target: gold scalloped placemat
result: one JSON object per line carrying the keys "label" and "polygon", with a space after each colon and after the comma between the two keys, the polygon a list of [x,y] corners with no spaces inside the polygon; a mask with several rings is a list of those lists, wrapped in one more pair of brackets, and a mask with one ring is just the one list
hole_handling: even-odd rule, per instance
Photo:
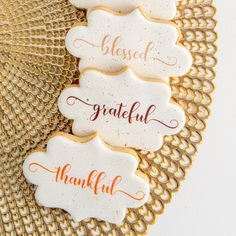
{"label": "gold scalloped placemat", "polygon": [[216,21],[214,19],[215,9],[211,0],[183,0],[178,3],[178,12],[176,17],[173,21],[179,26],[182,32],[181,43],[192,52],[194,60],[193,66],[186,76],[171,79],[171,85],[173,93],[173,99],[182,106],[186,113],[187,123],[183,131],[177,135],[166,137],[163,148],[155,153],[140,152],[139,154],[142,158],[139,168],[150,178],[151,196],[147,204],[139,209],[129,211],[123,225],[119,227],[93,218],[79,223],[73,222],[68,214],[62,210],[45,208],[37,205],[34,198],[35,188],[27,183],[22,172],[22,164],[27,154],[36,148],[44,147],[50,135],[56,131],[71,132],[71,122],[67,120],[57,111],[57,98],[65,85],[73,83],[78,79],[77,60],[66,51],[64,43],[66,33],[77,21],[85,21],[85,12],[76,10],[67,0],[0,0],[0,235],[122,235],[139,235],[146,234],[149,226],[155,222],[157,218],[163,211],[166,204],[170,202],[173,194],[178,188],[192,162],[194,156],[202,139],[202,133],[206,126],[206,120],[210,113],[209,109],[212,99],[211,95],[214,89],[215,67],[216,63],[215,54],[217,49],[215,43],[217,36],[215,32]]}

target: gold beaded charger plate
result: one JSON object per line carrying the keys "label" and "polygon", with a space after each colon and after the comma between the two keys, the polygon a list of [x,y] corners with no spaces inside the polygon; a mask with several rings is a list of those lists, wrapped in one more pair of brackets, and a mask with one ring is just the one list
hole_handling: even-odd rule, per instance
{"label": "gold beaded charger plate", "polygon": [[148,227],[155,222],[158,216],[163,213],[165,205],[170,202],[173,194],[178,190],[180,183],[185,177],[187,169],[191,166],[193,158],[202,139],[202,134],[206,126],[206,120],[209,116],[215,75],[214,68],[216,64],[215,54],[217,49],[215,43],[217,36],[215,29],[216,23],[214,16],[216,11],[212,0],[185,0],[179,1],[177,15],[173,21],[180,27],[182,35],[180,42],[191,51],[194,61],[190,72],[182,77],[171,78],[171,86],[174,100],[186,110],[187,122],[183,131],[177,135],[165,137],[165,141],[162,149],[155,153],[139,152],[141,159],[139,167],[150,179],[151,195],[147,204],[137,210],[130,209],[122,225],[118,226],[94,219],[90,219],[77,223],[72,220],[68,213],[58,209],[52,209],[41,207],[37,204],[34,197],[35,187],[27,183],[22,172],[22,165],[26,155],[36,148],[45,147],[47,140],[54,132],[59,131],[71,132],[71,122],[65,119],[59,112],[57,106],[57,98],[65,85],[76,82],[79,76],[77,69],[78,61],[66,51],[64,42],[67,31],[78,21],[86,21],[84,12],[76,9],[66,0],[0,0],[0,235],[142,235],[148,233]]}

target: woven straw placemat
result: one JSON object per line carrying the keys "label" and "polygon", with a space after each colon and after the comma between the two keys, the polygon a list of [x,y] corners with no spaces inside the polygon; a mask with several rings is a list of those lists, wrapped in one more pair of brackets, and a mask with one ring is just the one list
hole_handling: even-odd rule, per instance
{"label": "woven straw placemat", "polygon": [[73,222],[68,214],[62,210],[45,208],[37,205],[34,197],[35,187],[27,183],[22,173],[22,164],[27,154],[36,148],[44,147],[50,135],[59,130],[67,132],[71,132],[71,122],[67,120],[58,112],[57,99],[65,85],[76,82],[78,78],[77,66],[78,61],[66,51],[64,43],[66,32],[78,21],[86,21],[84,12],[77,10],[66,0],[0,0],[0,235],[134,235],[146,234],[149,226],[154,223],[159,215],[163,212],[165,205],[171,201],[173,193],[177,191],[181,182],[185,177],[186,171],[191,165],[194,156],[202,139],[202,133],[206,127],[206,120],[209,115],[209,106],[212,100],[211,96],[214,89],[215,67],[216,63],[215,54],[217,49],[215,43],[217,36],[214,30],[216,25],[214,18],[215,10],[211,0],[183,0],[178,3],[178,12],[176,17],[173,21],[180,27],[182,34],[181,43],[192,52],[194,62],[190,72],[185,76],[171,79],[173,98],[186,112],[187,122],[183,131],[177,135],[166,137],[163,148],[155,153],[139,152],[142,160],[138,168],[150,177],[151,196],[147,204],[141,208],[129,211],[123,225],[119,227],[108,223],[92,219],[77,223]]}

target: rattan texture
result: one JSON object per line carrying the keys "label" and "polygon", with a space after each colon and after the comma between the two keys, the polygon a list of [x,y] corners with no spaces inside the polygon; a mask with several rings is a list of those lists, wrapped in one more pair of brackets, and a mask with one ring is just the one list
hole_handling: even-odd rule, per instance
{"label": "rattan texture", "polygon": [[170,83],[173,94],[173,98],[186,112],[187,122],[183,131],[177,135],[165,137],[165,142],[161,150],[155,153],[139,152],[141,159],[139,169],[150,178],[151,194],[148,203],[139,209],[129,210],[123,224],[118,226],[94,219],[90,219],[77,223],[72,220],[68,213],[57,209],[51,209],[38,206],[34,198],[35,187],[27,183],[22,172],[22,165],[25,158],[31,151],[45,146],[49,137],[57,131],[71,132],[71,123],[60,114],[57,107],[58,96],[65,85],[75,83],[78,79],[78,61],[65,50],[65,36],[68,30],[76,23],[80,21],[86,21],[85,12],[74,8],[67,0],[0,0],[0,235],[104,235],[142,235],[147,233],[148,227],[156,221],[159,215],[163,213],[165,205],[171,201],[172,196],[178,189],[190,166],[202,140],[202,134],[206,127],[206,121],[210,113],[209,107],[212,101],[212,94],[214,90],[215,66],[217,62],[215,56],[217,48],[215,44],[217,37],[215,30],[216,22],[214,18],[216,10],[211,0],[183,0],[178,3],[178,12],[174,21],[181,29],[181,43],[191,51],[194,59],[193,65],[189,73],[182,77],[171,78]]}

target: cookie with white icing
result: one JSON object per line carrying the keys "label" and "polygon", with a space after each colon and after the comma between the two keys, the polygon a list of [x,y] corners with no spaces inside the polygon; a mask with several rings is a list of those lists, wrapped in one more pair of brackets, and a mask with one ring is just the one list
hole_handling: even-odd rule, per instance
{"label": "cookie with white icing", "polygon": [[153,21],[148,19],[137,9],[127,15],[119,15],[103,9],[96,9],[89,14],[88,19],[88,25],[80,25],[73,28],[68,32],[66,39],[66,46],[69,52],[76,57],[80,58],[79,69],[82,71],[87,68],[96,68],[108,72],[116,72],[128,66],[139,76],[153,78],[154,81],[158,78],[167,80],[171,76],[182,76],[188,72],[192,64],[192,58],[190,52],[182,46],[178,45],[179,33],[178,29],[174,24],[161,21]]}
{"label": "cookie with white icing", "polygon": [[121,13],[127,13],[139,7],[148,16],[153,18],[157,18],[170,20],[171,19],[175,16],[176,12],[176,0],[70,0],[71,3],[75,6],[79,8],[84,8],[89,10],[90,11],[95,7],[106,7],[114,11],[120,12]]}
{"label": "cookie with white icing", "polygon": [[164,135],[172,135],[181,131],[184,126],[186,120],[183,110],[175,104],[170,102],[171,96],[171,89],[165,82],[154,82],[137,77],[131,70],[127,69],[116,74],[108,74],[95,70],[87,70],[82,73],[80,77],[79,86],[70,86],[63,91],[59,98],[59,111],[66,117],[73,120],[73,134],[80,136],[85,136],[97,132],[105,142],[113,146],[122,147],[126,147],[148,151],[156,151],[162,147]]}
{"label": "cookie with white icing", "polygon": [[91,217],[95,218],[119,225],[125,217],[127,208],[137,208],[145,204],[149,196],[149,184],[137,174],[138,161],[136,155],[132,150],[124,149],[115,149],[110,147],[102,142],[99,137],[94,135],[89,137],[81,138],[62,133],[59,133],[49,140],[46,150],[35,152],[28,156],[24,163],[23,169],[25,177],[31,183],[37,186],[35,197],[38,203],[43,206],[53,208],[60,208],[70,213],[73,219],[78,222]]}

